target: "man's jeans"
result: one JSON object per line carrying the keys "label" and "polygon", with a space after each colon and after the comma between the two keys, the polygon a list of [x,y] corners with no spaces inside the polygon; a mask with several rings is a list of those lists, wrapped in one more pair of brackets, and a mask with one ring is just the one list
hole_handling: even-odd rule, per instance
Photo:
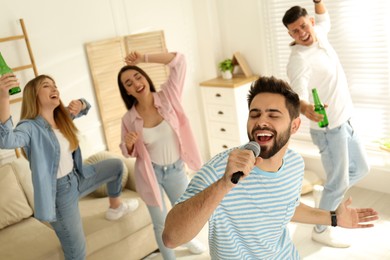
{"label": "man's jeans", "polygon": [[[310,129],[310,132],[313,142],[319,149],[323,166],[326,174],[326,180],[319,208],[327,210],[335,210],[341,202],[346,191],[357,182],[363,178],[369,171],[366,153],[357,136],[349,120],[347,122],[336,128],[323,131]],[[317,226],[318,231],[324,230],[326,226]]]}

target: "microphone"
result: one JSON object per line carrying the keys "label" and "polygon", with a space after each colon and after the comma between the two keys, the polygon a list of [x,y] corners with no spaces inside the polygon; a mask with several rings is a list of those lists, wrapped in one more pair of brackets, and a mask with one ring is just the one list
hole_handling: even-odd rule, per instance
{"label": "microphone", "polygon": [[[246,150],[251,150],[254,154],[255,157],[258,157],[260,153],[261,149],[258,143],[254,141],[252,141],[248,143],[242,148]],[[231,180],[232,183],[237,184],[240,178],[244,175],[242,171],[238,171],[233,174]]]}

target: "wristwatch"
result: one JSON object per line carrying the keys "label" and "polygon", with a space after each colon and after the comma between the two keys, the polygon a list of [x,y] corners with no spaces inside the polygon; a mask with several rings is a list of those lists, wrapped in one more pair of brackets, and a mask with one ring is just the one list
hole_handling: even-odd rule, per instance
{"label": "wristwatch", "polygon": [[331,217],[331,226],[336,227],[337,225],[337,219],[336,212],[334,211],[330,211]]}

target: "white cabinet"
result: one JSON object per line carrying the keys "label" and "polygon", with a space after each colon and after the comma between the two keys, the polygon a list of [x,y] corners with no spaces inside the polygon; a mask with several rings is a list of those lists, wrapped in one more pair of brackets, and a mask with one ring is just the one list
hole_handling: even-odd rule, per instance
{"label": "white cabinet", "polygon": [[235,76],[233,79],[225,80],[221,78],[217,78],[206,81],[200,83],[204,108],[206,123],[209,147],[211,157],[226,149],[238,146],[247,143],[248,139],[246,127],[247,127],[248,109],[247,96],[252,82],[256,80],[259,76],[241,77]]}

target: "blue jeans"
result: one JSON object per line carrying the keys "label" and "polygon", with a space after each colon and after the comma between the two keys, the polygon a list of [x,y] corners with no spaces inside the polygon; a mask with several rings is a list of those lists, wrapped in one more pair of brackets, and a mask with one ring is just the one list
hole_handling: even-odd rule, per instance
{"label": "blue jeans", "polygon": [[83,165],[83,170],[94,171],[97,173],[88,179],[81,177],[75,169],[69,174],[57,180],[56,209],[56,221],[50,223],[54,229],[60,241],[64,254],[66,260],[84,260],[86,257],[86,243],[81,220],[78,204],[79,198],[90,193],[105,183],[107,183],[107,192],[110,197],[119,197],[122,188],[121,186],[123,170],[123,165],[120,159],[108,159],[92,165]]}
{"label": "blue jeans", "polygon": [[[165,191],[170,201],[171,205],[175,203],[185,191],[188,185],[189,181],[185,172],[184,164],[182,160],[179,160],[173,164],[163,166],[152,163],[156,175],[160,190],[162,199],[164,196],[164,191]],[[155,236],[159,249],[162,255],[164,260],[171,260],[176,259],[175,255],[174,250],[165,247],[162,240],[162,235],[164,227],[167,214],[167,208],[164,202],[163,204],[163,211],[159,207],[149,206],[148,205],[148,209],[151,216],[154,228]]]}
{"label": "blue jeans", "polygon": [[[366,153],[357,136],[349,120],[347,122],[336,128],[323,131],[310,129],[310,131],[313,142],[319,149],[323,166],[326,174],[326,180],[319,208],[327,210],[335,210],[341,202],[346,191],[357,182],[363,178],[369,171],[369,166],[366,157]],[[324,230],[326,226],[317,225],[318,231]]]}

